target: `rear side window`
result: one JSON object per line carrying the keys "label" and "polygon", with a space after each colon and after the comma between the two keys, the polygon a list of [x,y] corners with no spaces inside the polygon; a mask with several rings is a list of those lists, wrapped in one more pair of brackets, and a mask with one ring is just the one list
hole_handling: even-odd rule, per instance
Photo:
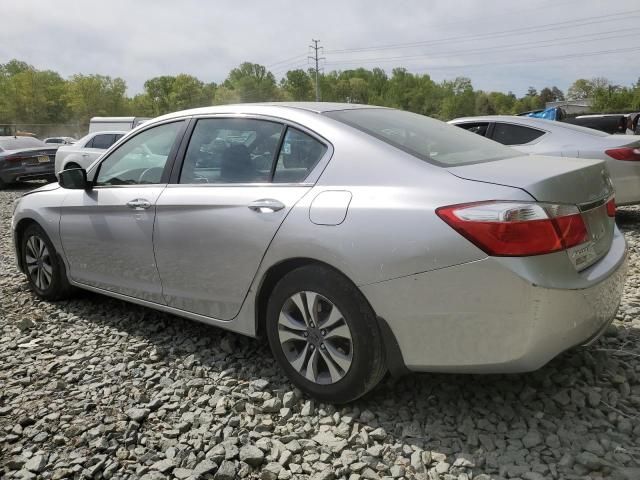
{"label": "rear side window", "polygon": [[274,183],[295,183],[302,182],[308,175],[325,153],[327,151],[327,147],[314,138],[296,129],[289,127],[285,136],[279,155],[273,179]]}
{"label": "rear side window", "polygon": [[453,125],[457,126],[470,132],[475,133],[482,136],[486,136],[487,131],[489,126],[489,122],[475,122],[471,123],[458,123]]}
{"label": "rear side window", "polygon": [[379,108],[359,108],[346,110],[325,112],[324,115],[346,124],[427,162],[444,167],[456,166],[490,161],[522,155],[521,153],[458,127],[421,115],[393,109]]}
{"label": "rear side window", "polygon": [[269,183],[277,149],[284,129],[282,124],[262,120],[238,118],[210,118],[198,120],[192,135],[186,152],[179,183],[183,184],[202,183]]}
{"label": "rear side window", "polygon": [[519,125],[509,124],[497,122],[494,127],[493,136],[494,140],[505,145],[522,145],[530,142],[540,137],[546,133],[540,130]]}

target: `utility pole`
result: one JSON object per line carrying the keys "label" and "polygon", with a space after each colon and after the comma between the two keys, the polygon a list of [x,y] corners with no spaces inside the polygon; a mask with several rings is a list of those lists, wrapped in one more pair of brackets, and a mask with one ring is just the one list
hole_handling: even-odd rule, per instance
{"label": "utility pole", "polygon": [[319,76],[319,61],[325,59],[325,57],[319,57],[319,51],[324,48],[318,46],[319,40],[312,39],[313,45],[308,46],[314,50],[314,55],[307,58],[315,61],[315,83],[316,97],[316,101],[320,101]]}

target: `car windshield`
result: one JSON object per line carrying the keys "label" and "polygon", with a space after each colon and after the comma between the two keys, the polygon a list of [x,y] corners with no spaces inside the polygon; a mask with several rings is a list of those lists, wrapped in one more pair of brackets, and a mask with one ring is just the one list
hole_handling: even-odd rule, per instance
{"label": "car windshield", "polygon": [[521,153],[475,134],[422,115],[393,109],[375,108],[356,109],[326,112],[325,115],[364,132],[425,161],[444,167],[449,167],[491,161],[524,155]]}
{"label": "car windshield", "polygon": [[47,145],[40,140],[35,138],[29,137],[5,137],[0,139],[0,147],[4,150],[15,150],[25,148],[35,148]]}

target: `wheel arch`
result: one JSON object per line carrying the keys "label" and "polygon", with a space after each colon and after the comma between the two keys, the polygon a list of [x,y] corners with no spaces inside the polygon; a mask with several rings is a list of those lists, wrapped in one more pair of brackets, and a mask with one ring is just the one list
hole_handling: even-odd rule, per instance
{"label": "wheel arch", "polygon": [[23,264],[22,245],[22,238],[26,230],[29,226],[34,224],[39,226],[39,223],[34,219],[30,217],[26,217],[21,219],[20,219],[16,226],[15,233],[15,247],[17,255],[17,260],[18,266],[21,272],[25,273],[25,269]]}
{"label": "wheel arch", "polygon": [[281,261],[271,266],[263,275],[255,297],[255,332],[257,338],[266,338],[266,313],[268,300],[277,283],[290,272],[300,267],[311,265],[322,266],[331,270],[345,278],[358,289],[373,311],[383,340],[388,369],[393,376],[402,376],[409,372],[405,364],[396,338],[386,320],[376,314],[374,309],[364,294],[350,278],[339,269],[323,261],[307,257],[296,257]]}
{"label": "wheel arch", "polygon": [[255,328],[256,336],[260,338],[265,338],[266,308],[270,296],[277,283],[286,275],[292,271],[303,266],[318,265],[332,270],[345,278],[352,283],[354,283],[350,278],[341,271],[328,263],[309,257],[296,257],[280,261],[269,267],[262,277],[255,298]]}

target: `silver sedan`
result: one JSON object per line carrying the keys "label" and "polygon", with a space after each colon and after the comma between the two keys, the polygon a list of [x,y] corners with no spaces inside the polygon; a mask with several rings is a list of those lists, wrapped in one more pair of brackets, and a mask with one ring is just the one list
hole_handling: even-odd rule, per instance
{"label": "silver sedan", "polygon": [[482,116],[455,119],[449,123],[481,135],[528,154],[595,159],[604,160],[610,173],[616,194],[616,201],[618,205],[640,204],[640,135],[611,135],[601,131],[561,122],[520,116]]}
{"label": "silver sedan", "polygon": [[616,314],[624,282],[627,256],[626,242],[614,222],[615,206],[610,179],[602,161],[528,156],[440,121],[393,109],[326,103],[222,106],[192,110],[159,117],[130,132],[88,168],[62,171],[59,182],[28,193],[17,203],[12,224],[17,260],[35,294],[50,301],[61,299],[82,288],[252,336],[266,337],[279,364],[298,387],[323,401],[348,402],[368,392],[388,371],[517,372],[535,370],[564,350],[595,340]]}

